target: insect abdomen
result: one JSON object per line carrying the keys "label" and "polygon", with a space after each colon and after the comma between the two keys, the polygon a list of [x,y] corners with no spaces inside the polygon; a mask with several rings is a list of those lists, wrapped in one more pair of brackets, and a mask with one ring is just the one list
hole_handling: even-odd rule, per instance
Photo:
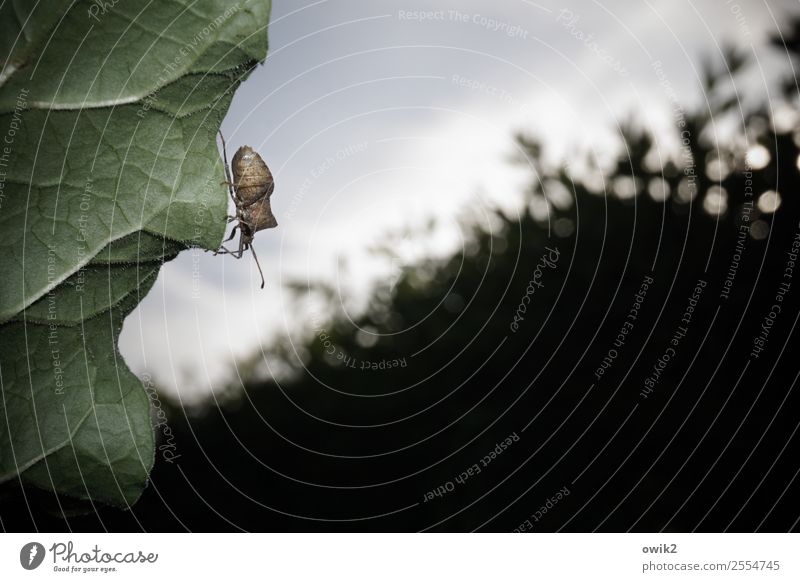
{"label": "insect abdomen", "polygon": [[249,203],[264,197],[270,197],[274,188],[274,182],[272,174],[260,155],[249,146],[243,146],[238,149],[232,160],[232,170],[235,190],[238,198],[245,203]]}
{"label": "insect abdomen", "polygon": [[264,198],[250,207],[250,218],[253,229],[255,231],[277,227],[278,224],[272,212],[269,197]]}

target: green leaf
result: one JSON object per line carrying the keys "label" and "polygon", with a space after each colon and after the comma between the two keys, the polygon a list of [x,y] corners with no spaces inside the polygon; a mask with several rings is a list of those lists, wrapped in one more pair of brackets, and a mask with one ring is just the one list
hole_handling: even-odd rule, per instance
{"label": "green leaf", "polygon": [[159,261],[167,260],[175,257],[180,251],[184,249],[185,245],[149,234],[142,230],[118,240],[113,241],[90,260],[89,265],[99,265],[140,262]]}
{"label": "green leaf", "polygon": [[[219,182],[223,173],[214,137],[221,115],[209,121],[204,114],[178,118],[152,110],[139,119],[133,106],[80,111],[28,111],[14,144],[16,156],[7,173],[3,211],[0,217],[0,269],[5,275],[0,281],[0,321],[10,318],[84,266],[109,243],[142,230],[174,240],[211,249],[217,248],[224,232],[227,201]],[[227,108],[229,98],[219,104]]]}
{"label": "green leaf", "polygon": [[[171,240],[215,250],[224,232],[227,201],[220,183],[224,178],[215,135],[236,86],[266,53],[266,28],[270,2],[253,0],[234,5],[220,0],[155,2],[126,0],[91,18],[88,13],[101,4],[77,1],[47,34],[35,28],[22,34],[42,50],[14,53],[18,67],[1,75],[5,82],[0,89],[0,131],[8,130],[0,152],[0,181],[3,186],[0,240],[0,322],[6,321],[76,272],[111,242],[142,230]],[[0,20],[19,18],[12,2],[0,6]],[[32,24],[53,25],[52,19],[33,11]]]}
{"label": "green leaf", "polygon": [[34,51],[46,41],[49,31],[53,29],[71,3],[69,0],[42,0],[38,2],[4,2],[0,9],[0,58],[4,64],[0,76],[0,87],[4,84],[7,79],[28,62],[35,58]]}
{"label": "green leaf", "polygon": [[[30,40],[20,52],[13,51],[18,68],[6,81],[0,100],[0,111],[12,111],[17,96],[24,88],[30,92],[34,108],[71,109],[92,108],[140,102],[154,91],[191,72],[216,72],[245,66],[266,57],[266,28],[270,4],[253,0],[234,3],[217,0],[171,0],[155,2],[148,0],[119,0],[115,3],[87,0],[74,2],[51,2],[63,11],[65,4],[70,7],[62,19],[50,13],[47,5],[23,9],[32,12],[33,20],[26,24],[22,36]],[[0,12],[0,19],[20,22],[30,14],[18,14],[18,2],[4,2]],[[234,45],[238,62],[220,60]],[[219,65],[201,56],[206,52],[215,57]]]}
{"label": "green leaf", "polygon": [[[72,327],[19,323],[5,324],[0,342],[0,367],[3,384],[3,401],[0,411],[7,420],[6,430],[0,432],[0,482],[22,473],[22,481],[75,497],[101,501],[118,506],[128,506],[139,497],[153,464],[154,452],[154,435],[150,423],[148,398],[139,381],[126,367],[117,349],[117,341],[124,317],[139,302],[140,296],[133,296],[105,314]],[[142,295],[149,289],[149,285],[144,285]]]}
{"label": "green leaf", "polygon": [[60,326],[72,326],[107,311],[138,291],[142,285],[147,284],[157,276],[160,266],[158,262],[143,262],[138,264],[122,265],[89,266],[84,268],[29,307],[21,314],[17,315],[14,320],[48,325],[53,323]]}
{"label": "green leaf", "polygon": [[147,395],[116,349],[122,321],[153,285],[161,264],[189,246],[217,250],[225,230],[228,199],[215,135],[236,88],[266,55],[266,30],[271,4],[266,0],[245,0],[234,4],[221,0],[130,0],[111,2],[49,0],[39,3],[3,2],[0,6],[0,151],[0,414],[0,483],[14,479],[66,495],[127,506],[140,496],[153,463],[154,443]]}

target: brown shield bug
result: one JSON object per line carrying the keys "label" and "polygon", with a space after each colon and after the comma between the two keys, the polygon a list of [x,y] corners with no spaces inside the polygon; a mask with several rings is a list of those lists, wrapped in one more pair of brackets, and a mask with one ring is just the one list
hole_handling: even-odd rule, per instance
{"label": "brown shield bug", "polygon": [[232,157],[232,175],[228,164],[225,140],[220,131],[219,135],[222,141],[226,177],[230,195],[236,207],[236,215],[228,218],[228,222],[237,221],[229,237],[224,242],[234,239],[238,228],[240,235],[238,250],[232,251],[223,246],[215,254],[230,254],[238,259],[242,258],[244,252],[250,249],[261,276],[261,289],[265,284],[263,274],[256,254],[252,244],[255,233],[261,230],[277,227],[277,222],[271,210],[270,199],[274,189],[274,182],[272,174],[260,155],[249,146],[241,146]]}

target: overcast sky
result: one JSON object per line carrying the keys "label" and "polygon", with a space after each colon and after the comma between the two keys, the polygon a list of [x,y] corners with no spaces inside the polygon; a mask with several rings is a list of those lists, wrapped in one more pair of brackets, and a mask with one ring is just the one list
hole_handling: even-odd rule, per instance
{"label": "overcast sky", "polygon": [[[555,159],[576,151],[591,151],[601,159],[613,152],[617,123],[636,110],[661,134],[670,121],[667,82],[682,103],[703,104],[698,82],[702,58],[719,54],[720,46],[734,43],[755,58],[739,89],[751,99],[767,99],[781,62],[779,53],[766,48],[766,38],[799,9],[797,1],[719,0],[566,1],[538,0],[379,2],[360,0],[273,1],[269,57],[239,89],[222,127],[231,153],[246,143],[261,153],[276,178],[272,201],[279,228],[258,233],[255,244],[268,285],[263,291],[253,262],[188,250],[162,268],[156,286],[124,324],[121,351],[135,373],[149,372],[172,393],[187,401],[216,388],[234,373],[232,361],[297,333],[301,314],[291,313],[286,281],[326,278],[340,285],[343,304],[352,309],[376,277],[390,277],[397,264],[379,263],[366,252],[394,229],[422,224],[428,216],[437,216],[440,229],[425,245],[413,238],[401,241],[401,263],[423,252],[442,252],[459,245],[458,215],[496,203],[516,211],[526,175],[507,163],[514,150],[513,131],[523,130],[543,138]],[[200,276],[199,290],[193,293],[193,278]]]}

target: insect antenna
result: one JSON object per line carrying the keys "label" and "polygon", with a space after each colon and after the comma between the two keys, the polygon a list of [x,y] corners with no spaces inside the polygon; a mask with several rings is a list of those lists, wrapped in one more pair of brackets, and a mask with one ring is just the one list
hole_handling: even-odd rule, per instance
{"label": "insect antenna", "polygon": [[261,288],[263,289],[265,285],[265,282],[262,270],[261,269],[259,261],[253,246],[251,245],[250,244],[250,249],[252,253],[259,271],[261,278],[262,283],[261,284]]}

